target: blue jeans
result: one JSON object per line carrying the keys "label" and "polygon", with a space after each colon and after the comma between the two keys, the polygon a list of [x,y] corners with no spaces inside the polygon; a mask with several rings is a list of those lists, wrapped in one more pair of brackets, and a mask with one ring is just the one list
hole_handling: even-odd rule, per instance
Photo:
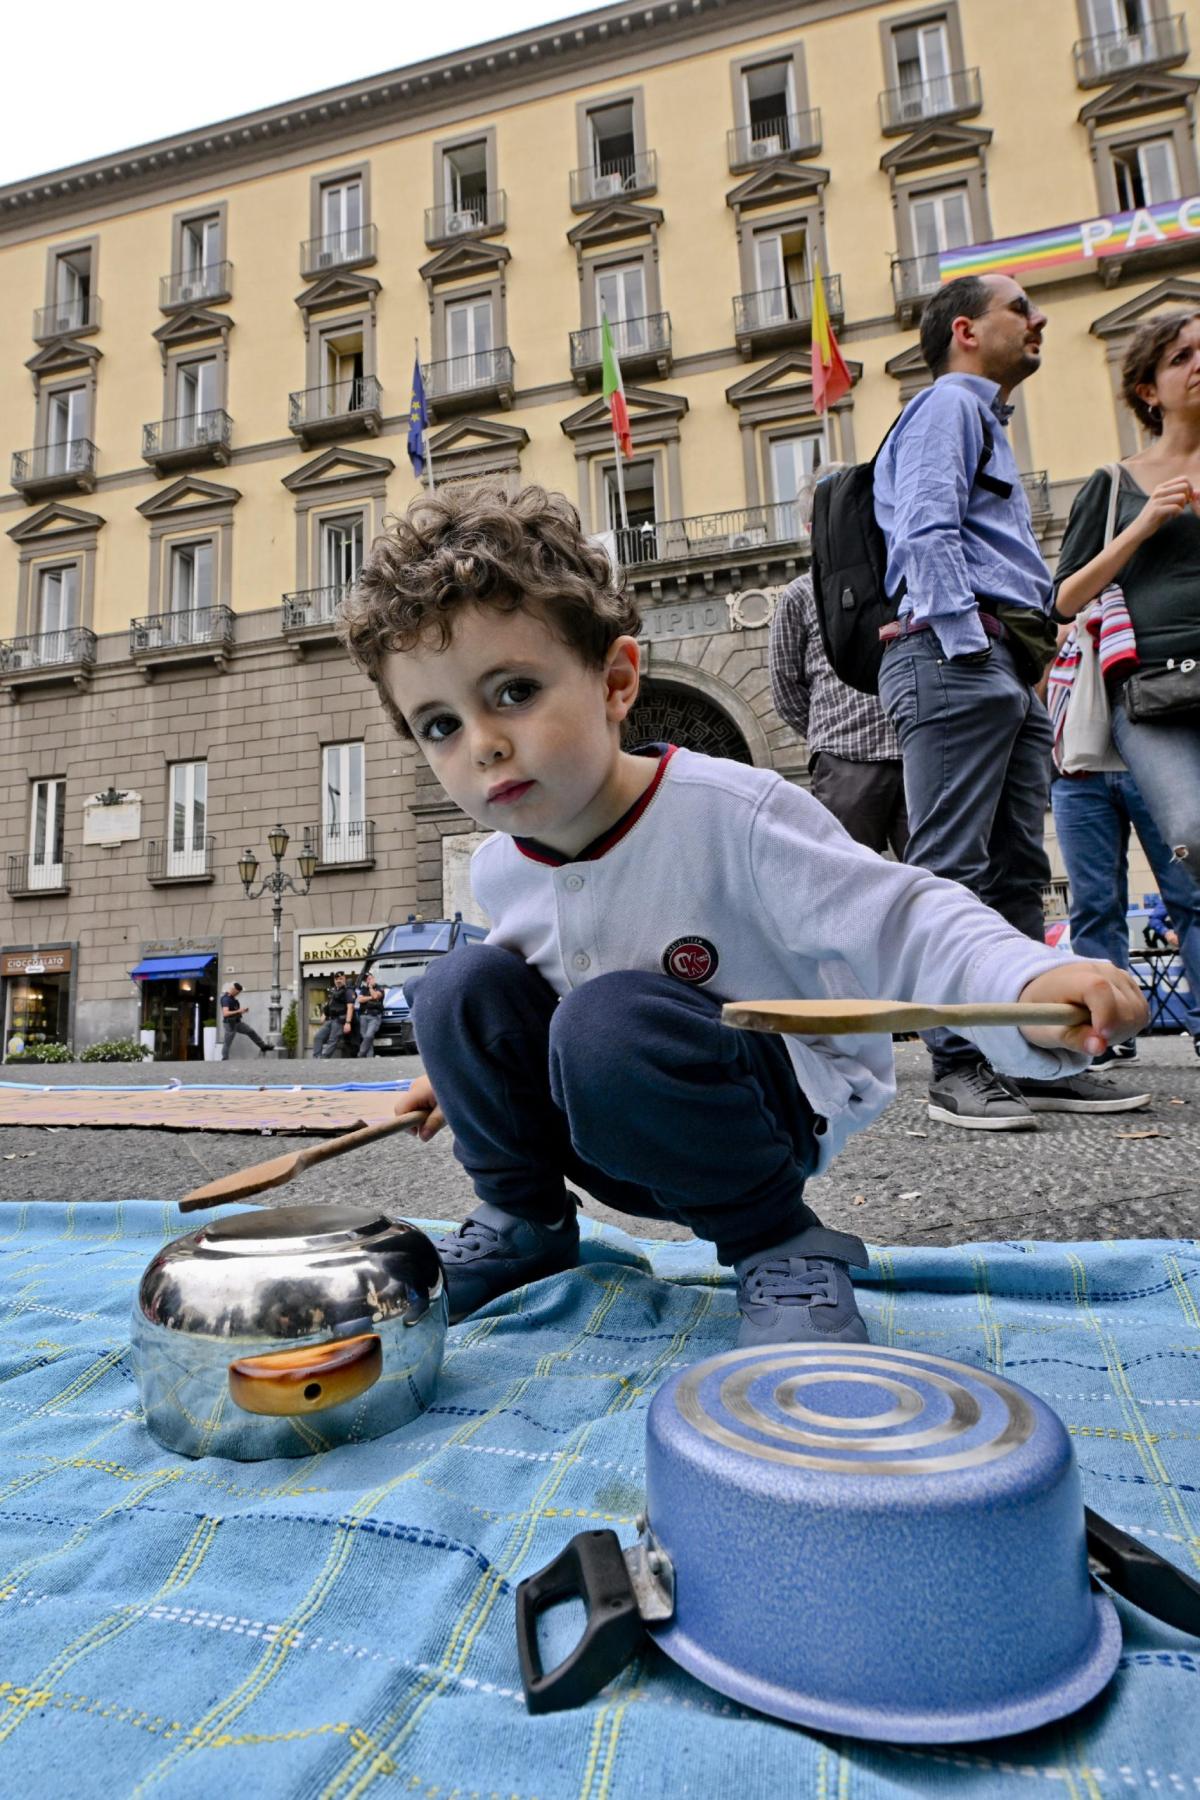
{"label": "blue jeans", "polygon": [[519,955],[497,946],[473,945],[466,952],[435,959],[408,993],[420,1055],[454,1138],[454,1151],[481,1200],[518,1217],[556,1223],[566,1208],[564,1178],[573,1180],[601,1201],[634,1216],[666,1218],[715,1243],[720,1261],[729,1263],[803,1233],[801,1254],[846,1256],[859,1241],[824,1229],[802,1198],[806,1178],[816,1165],[818,1121],[805,1100],[781,1038],[729,1029],[720,1023],[718,1000],[661,974],[627,971],[600,975],[559,999]]}
{"label": "blue jeans", "polygon": [[[963,884],[1022,933],[1040,942],[1044,937],[1043,889],[1051,877],[1044,845],[1045,813],[1049,803],[1052,731],[1044,706],[1017,671],[1008,643],[993,639],[990,657],[978,664],[947,659],[933,630],[896,639],[885,651],[879,681],[879,698],[900,739],[909,830],[905,861]],[[979,1049],[956,1033],[942,1029],[922,1034],[932,1054],[934,1079],[979,1060]]]}
{"label": "blue jeans", "polygon": [[1118,699],[1112,709],[1112,732],[1115,745],[1164,841],[1177,860],[1189,865],[1193,882],[1200,883],[1200,720],[1186,716],[1153,724],[1131,722],[1122,701]]}
{"label": "blue jeans", "polygon": [[1175,861],[1130,773],[1114,772],[1067,776],[1053,782],[1052,801],[1059,843],[1071,888],[1071,947],[1080,956],[1106,959],[1127,970],[1130,966],[1127,918],[1127,853],[1131,828],[1138,834],[1179,940],[1179,950],[1193,1002],[1186,1016],[1187,1029],[1195,1036],[1200,1032],[1200,891],[1182,863]]}

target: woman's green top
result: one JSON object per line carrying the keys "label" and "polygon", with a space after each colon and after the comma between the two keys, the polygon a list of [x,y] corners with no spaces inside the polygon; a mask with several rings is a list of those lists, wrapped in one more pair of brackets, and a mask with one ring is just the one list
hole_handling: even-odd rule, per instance
{"label": "woman's green top", "polygon": [[[1140,544],[1115,578],[1124,592],[1143,669],[1161,667],[1169,659],[1200,655],[1200,518],[1191,507]],[[1055,574],[1055,596],[1063,581],[1091,561],[1103,549],[1111,480],[1109,469],[1101,467],[1089,479],[1075,498]],[[1149,498],[1128,470],[1122,466],[1114,536],[1126,528],[1140,513]]]}

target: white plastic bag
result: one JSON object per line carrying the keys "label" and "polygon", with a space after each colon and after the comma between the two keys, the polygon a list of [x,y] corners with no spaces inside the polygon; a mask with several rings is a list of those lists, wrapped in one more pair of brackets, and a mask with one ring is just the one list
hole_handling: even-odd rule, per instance
{"label": "white plastic bag", "polygon": [[1078,617],[1077,630],[1081,655],[1072,686],[1063,727],[1060,752],[1060,767],[1067,774],[1122,771],[1125,767],[1112,741],[1110,704],[1101,671],[1097,640],[1088,628],[1088,618],[1098,613],[1098,603],[1093,603]]}

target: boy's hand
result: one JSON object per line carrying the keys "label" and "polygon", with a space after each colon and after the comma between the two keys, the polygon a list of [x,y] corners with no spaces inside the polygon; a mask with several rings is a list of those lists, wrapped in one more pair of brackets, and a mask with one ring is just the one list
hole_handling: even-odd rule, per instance
{"label": "boy's hand", "polygon": [[414,1078],[409,1089],[398,1097],[394,1110],[396,1114],[402,1116],[411,1111],[428,1109],[429,1116],[423,1125],[418,1128],[416,1134],[421,1141],[430,1141],[446,1123],[444,1115],[438,1106],[431,1084],[427,1076],[422,1074]]}
{"label": "boy's hand", "polygon": [[1150,1011],[1140,988],[1132,975],[1108,962],[1076,960],[1047,971],[1027,984],[1018,998],[1023,1002],[1069,1002],[1088,1008],[1091,1023],[1072,1027],[1029,1027],[1021,1033],[1035,1047],[1063,1048],[1098,1056],[1110,1043],[1132,1037],[1147,1025]]}

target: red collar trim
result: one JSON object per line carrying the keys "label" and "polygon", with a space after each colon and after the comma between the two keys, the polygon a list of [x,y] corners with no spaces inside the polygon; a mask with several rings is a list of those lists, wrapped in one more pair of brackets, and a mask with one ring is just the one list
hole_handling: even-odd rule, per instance
{"label": "red collar trim", "polygon": [[597,860],[608,852],[630,832],[651,803],[663,779],[668,764],[678,747],[672,744],[663,748],[653,779],[645,791],[615,824],[572,857],[532,839],[513,836],[513,841],[518,850],[528,859],[548,866],[561,867],[571,863]]}

